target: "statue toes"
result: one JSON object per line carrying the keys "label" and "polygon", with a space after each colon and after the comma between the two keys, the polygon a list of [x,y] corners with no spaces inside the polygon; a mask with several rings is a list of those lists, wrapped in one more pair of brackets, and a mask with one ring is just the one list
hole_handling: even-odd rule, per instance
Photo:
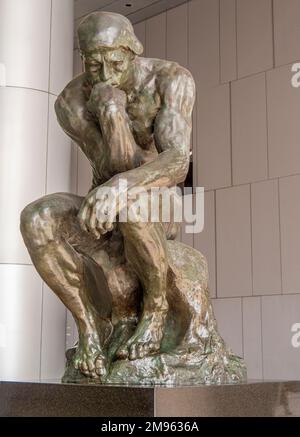
{"label": "statue toes", "polygon": [[154,353],[159,351],[160,347],[160,343],[158,342],[150,342],[149,345],[149,353]]}
{"label": "statue toes", "polygon": [[144,358],[144,356],[145,356],[149,353],[149,349],[147,344],[141,345],[143,344],[139,345],[138,345],[136,349],[137,351],[137,357],[140,359]]}
{"label": "statue toes", "polygon": [[93,360],[92,359],[88,359],[86,364],[87,364],[89,372],[92,373],[95,371],[95,365]]}
{"label": "statue toes", "polygon": [[95,371],[97,375],[101,377],[105,376],[107,372],[106,371],[106,367],[103,359],[102,358],[98,358],[95,363]]}
{"label": "statue toes", "polygon": [[138,357],[137,346],[134,342],[130,347],[129,355],[129,359],[132,360],[136,360]]}
{"label": "statue toes", "polygon": [[123,347],[119,349],[116,355],[118,359],[127,359],[129,355],[128,348],[123,346]]}
{"label": "statue toes", "polygon": [[87,364],[86,361],[82,361],[79,366],[79,371],[80,369],[81,373],[85,375],[85,376],[89,376],[90,372]]}

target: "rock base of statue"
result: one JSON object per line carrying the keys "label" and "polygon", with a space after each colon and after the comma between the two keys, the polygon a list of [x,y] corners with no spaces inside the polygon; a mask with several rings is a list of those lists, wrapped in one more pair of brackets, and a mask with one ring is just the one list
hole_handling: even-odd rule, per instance
{"label": "rock base of statue", "polygon": [[[233,354],[219,334],[208,289],[208,272],[206,259],[201,253],[190,247],[176,241],[168,241],[169,268],[167,296],[169,305],[169,310],[164,329],[164,334],[160,349],[160,353],[140,359],[132,360],[116,360],[116,352],[122,344],[126,344],[135,330],[135,326],[127,324],[124,329],[124,321],[114,326],[114,331],[108,342],[106,353],[107,359],[107,376],[98,382],[118,384],[178,384],[182,385],[213,384],[226,384],[246,381],[246,368],[242,359]],[[89,379],[74,368],[72,358],[76,349],[68,350],[67,357],[67,368],[62,382],[83,382]]]}
{"label": "rock base of statue", "polygon": [[85,376],[78,370],[74,368],[72,357],[76,350],[75,348],[67,351],[67,367],[61,382],[70,383],[94,383],[134,385],[173,385],[224,384],[245,382],[247,378],[246,369],[243,360],[228,350],[224,353],[223,345],[220,346],[211,344],[212,350],[206,352],[194,349],[174,351],[171,353],[163,353],[141,359],[133,360],[118,360],[112,363],[107,376],[101,380],[103,381],[91,379]]}

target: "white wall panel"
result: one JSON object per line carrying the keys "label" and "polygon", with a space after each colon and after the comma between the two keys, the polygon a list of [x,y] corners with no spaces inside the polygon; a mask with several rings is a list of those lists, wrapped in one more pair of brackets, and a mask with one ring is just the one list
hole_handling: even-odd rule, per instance
{"label": "white wall panel", "polygon": [[220,0],[220,69],[221,81],[222,83],[237,79],[237,49],[236,26],[236,0]]}
{"label": "white wall panel", "polygon": [[146,23],[146,56],[152,58],[165,59],[166,55],[166,12],[161,14],[147,20]]}
{"label": "white wall panel", "polygon": [[226,187],[231,185],[231,157],[230,134],[230,100],[229,85],[226,84],[210,88],[203,95],[198,95],[197,104],[197,150],[196,154],[197,158],[195,169],[197,173],[197,178],[198,184],[208,190],[211,189]]}
{"label": "white wall panel", "polygon": [[193,0],[188,4],[189,10],[189,66],[196,82],[198,93],[206,92],[208,88],[220,84],[220,62],[219,39],[219,0]]}
{"label": "white wall panel", "polygon": [[144,54],[146,50],[146,22],[144,21],[134,25],[134,31],[137,37],[140,41],[142,44],[144,48]]}
{"label": "white wall panel", "polygon": [[[184,4],[168,11],[167,12],[167,38],[166,42],[167,46],[167,59],[169,60],[178,62],[182,66],[187,68],[188,64],[188,8],[187,4]],[[180,32],[177,30],[180,29]]]}
{"label": "white wall panel", "polygon": [[300,380],[300,370],[299,363],[300,347],[293,347],[292,339],[295,332],[292,331],[292,328],[295,323],[300,323],[299,313],[300,299],[300,295],[291,295],[289,296],[266,296],[262,297],[262,311],[263,329],[262,333],[263,343],[263,355],[264,377],[266,379],[286,380],[284,379],[296,380]]}
{"label": "white wall panel", "polygon": [[266,93],[265,80],[265,74],[263,73],[251,77],[236,81],[232,83],[232,149],[233,171],[233,184],[239,184],[266,179],[268,174],[267,135]]}
{"label": "white wall panel", "polygon": [[75,18],[78,18],[83,16],[100,8],[101,7],[109,7],[109,5],[115,0],[76,0],[74,3],[75,14]]}
{"label": "white wall panel", "polygon": [[273,67],[273,45],[272,22],[272,0],[237,0],[237,48],[238,70],[238,78],[269,69]]}
{"label": "white wall panel", "polygon": [[228,346],[234,353],[241,357],[243,356],[243,348],[242,325],[242,304],[240,298],[236,298],[234,299],[213,299],[213,306],[218,326],[218,330]]}
{"label": "white wall panel", "polygon": [[51,0],[0,0],[0,61],[6,66],[6,77],[7,85],[31,88],[48,91],[49,79],[49,61],[50,39],[50,20]]}
{"label": "white wall panel", "polygon": [[253,270],[253,294],[281,294],[281,288],[280,232],[279,219],[278,182],[274,180],[252,184],[251,188],[252,238]]}
{"label": "white wall panel", "polygon": [[216,252],[215,229],[215,191],[205,192],[204,201],[204,228],[202,232],[194,235],[194,247],[202,253],[203,253],[206,258],[208,263],[209,279],[209,285],[210,293],[211,297],[216,297]]}
{"label": "white wall panel", "polygon": [[251,255],[251,235],[250,212],[250,187],[246,185],[217,191],[216,202],[216,221],[217,243],[217,297],[224,297],[248,296],[252,294]]}
{"label": "white wall panel", "polygon": [[274,29],[275,51],[275,60],[276,66],[286,64],[297,61],[300,61],[300,45],[299,47],[300,33],[299,19],[300,13],[300,4],[299,0],[274,0]]}
{"label": "white wall panel", "polygon": [[243,332],[244,357],[247,367],[247,375],[249,379],[262,379],[263,377],[262,345],[261,315],[261,301],[259,297],[242,298]]}
{"label": "white wall panel", "polygon": [[40,279],[33,266],[0,265],[0,328],[2,333],[1,337],[0,352],[0,379],[5,380],[34,380],[38,381],[40,374],[40,358],[42,291],[42,280]]}
{"label": "white wall panel", "polygon": [[71,79],[73,75],[73,58],[72,54],[73,44],[73,29],[74,23],[73,18],[73,11],[74,5],[73,0],[52,0],[51,45],[50,72],[50,92],[54,94],[58,95]]}
{"label": "white wall panel", "polygon": [[300,204],[299,200],[300,186],[300,176],[291,176],[293,177],[283,178],[280,181],[280,210],[281,232],[282,258],[282,277],[283,293],[300,293],[300,279],[299,258],[300,236],[299,228],[300,216]]}
{"label": "white wall panel", "polygon": [[267,107],[268,113],[269,153],[269,169],[270,177],[288,176],[292,174],[300,173],[300,156],[299,149],[300,127],[299,119],[300,107],[300,88],[293,88],[291,81],[294,74],[291,70],[292,65],[288,65],[267,72],[267,89],[268,103]]}
{"label": "white wall panel", "polygon": [[29,203],[45,194],[46,168],[47,125],[48,105],[48,95],[34,90],[13,88],[0,88],[0,202],[1,206],[0,219],[0,263],[29,263],[30,259],[19,231],[19,219],[21,210]]}

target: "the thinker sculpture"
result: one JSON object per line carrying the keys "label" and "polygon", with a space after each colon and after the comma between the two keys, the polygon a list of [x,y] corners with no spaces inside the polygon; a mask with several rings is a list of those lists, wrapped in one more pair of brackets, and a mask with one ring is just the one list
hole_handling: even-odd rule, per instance
{"label": "the thinker sculpture", "polygon": [[104,383],[175,383],[179,384],[224,383],[244,380],[246,373],[243,361],[231,353],[218,333],[208,290],[208,274],[206,260],[199,252],[175,240],[178,228],[176,222],[120,222],[119,215],[122,208],[119,189],[116,197],[117,207],[114,217],[109,213],[111,205],[106,197],[97,195],[99,186],[118,190],[120,178],[127,180],[128,190],[139,187],[149,190],[154,187],[171,187],[184,182],[188,170],[190,149],[191,119],[195,96],[195,87],[191,73],[176,63],[163,60],[142,58],[143,47],[137,38],[129,21],[121,15],[107,12],[89,14],[81,23],[78,30],[79,44],[85,71],[68,84],[56,101],[55,108],[59,123],[67,135],[78,144],[90,161],[93,171],[93,185],[86,197],[59,193],[46,196],[25,207],[21,217],[21,231],[34,265],[43,279],[71,312],[77,324],[79,336],[78,345],[67,353],[68,361],[64,381],[93,381]]}

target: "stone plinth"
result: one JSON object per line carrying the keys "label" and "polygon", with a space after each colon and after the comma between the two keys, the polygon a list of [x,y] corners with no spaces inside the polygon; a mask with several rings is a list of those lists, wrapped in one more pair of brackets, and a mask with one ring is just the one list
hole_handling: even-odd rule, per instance
{"label": "stone plinth", "polygon": [[214,386],[174,387],[136,387],[64,384],[54,383],[30,383],[4,382],[0,383],[0,416],[4,416],[73,417],[119,417],[206,417],[231,416],[235,417],[252,416],[300,416],[300,381],[296,382],[251,382],[243,384]]}

